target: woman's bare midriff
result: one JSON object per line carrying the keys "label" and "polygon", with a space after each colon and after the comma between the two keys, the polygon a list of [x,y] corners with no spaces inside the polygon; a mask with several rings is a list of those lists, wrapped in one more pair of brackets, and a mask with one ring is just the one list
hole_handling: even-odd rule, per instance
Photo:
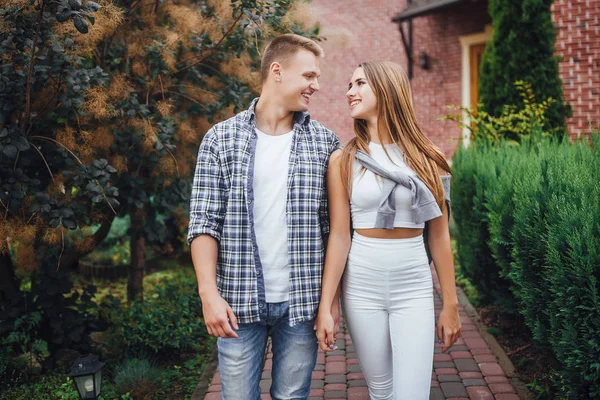
{"label": "woman's bare midriff", "polygon": [[391,230],[378,228],[371,229],[355,229],[356,232],[361,235],[366,237],[382,239],[404,239],[417,237],[423,233],[423,229],[419,228],[395,228]]}

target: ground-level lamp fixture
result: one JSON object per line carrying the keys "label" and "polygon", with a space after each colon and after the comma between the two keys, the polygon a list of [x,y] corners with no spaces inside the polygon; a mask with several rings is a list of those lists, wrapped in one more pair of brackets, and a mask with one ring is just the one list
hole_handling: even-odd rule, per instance
{"label": "ground-level lamp fixture", "polygon": [[97,399],[100,394],[101,388],[101,370],[104,364],[98,360],[98,357],[94,355],[85,355],[77,358],[74,362],[68,375],[74,382],[78,392],[80,399]]}

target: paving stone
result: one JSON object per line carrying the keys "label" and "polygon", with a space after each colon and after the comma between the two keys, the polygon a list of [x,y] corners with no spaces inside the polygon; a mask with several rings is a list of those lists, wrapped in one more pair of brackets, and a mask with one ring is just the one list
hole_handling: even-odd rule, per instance
{"label": "paving stone", "polygon": [[267,370],[269,371],[263,371],[262,374],[261,379],[271,379],[272,375],[271,370]]}
{"label": "paving stone", "polygon": [[453,345],[449,350],[450,353],[457,351],[467,351],[470,349],[465,345]]}
{"label": "paving stone", "polygon": [[439,387],[439,382],[437,381],[432,380],[431,384],[431,388],[438,387]]}
{"label": "paving stone", "polygon": [[346,371],[346,363],[344,362],[328,362],[326,365],[326,374],[344,374]]}
{"label": "paving stone", "polygon": [[272,359],[268,359],[265,361],[264,368],[262,369],[267,370],[272,370],[272,363],[273,365]]}
{"label": "paving stone", "polygon": [[475,361],[474,359],[456,359],[455,358],[454,363],[455,364],[457,369],[461,372],[479,372],[480,370],[478,365]]}
{"label": "paving stone", "polygon": [[457,369],[453,368],[440,368],[435,370],[435,374],[438,375],[438,381],[440,375],[457,375],[458,373]]}
{"label": "paving stone", "polygon": [[325,383],[345,383],[346,381],[346,375],[342,374],[329,374],[325,376]]}
{"label": "paving stone", "polygon": [[481,338],[481,335],[476,331],[464,331],[466,332],[462,332],[462,338],[466,339],[467,338]]}
{"label": "paving stone", "polygon": [[492,393],[496,394],[507,393],[515,393],[515,390],[511,383],[493,383],[488,385],[490,386],[489,387],[492,392]]}
{"label": "paving stone", "polygon": [[312,396],[308,397],[308,400],[323,400],[323,397],[321,396]]}
{"label": "paving stone", "polygon": [[340,349],[328,352],[326,353],[330,356],[339,356],[344,355],[344,357],[346,353],[345,350],[338,350]]}
{"label": "paving stone", "polygon": [[360,379],[358,380],[364,379],[364,376],[362,372],[357,372],[359,373],[348,373],[346,376],[349,381],[351,380]]}
{"label": "paving stone", "polygon": [[347,352],[346,354],[346,358],[348,359],[352,359],[357,358],[357,354],[354,352]]}
{"label": "paving stone", "polygon": [[312,374],[312,378],[313,380],[320,379],[322,379],[321,380],[325,378],[325,374],[324,371],[313,371]]}
{"label": "paving stone", "polygon": [[488,384],[495,383],[508,383],[509,381],[507,377],[505,376],[487,376],[486,378],[485,376],[485,380]]}
{"label": "paving stone", "polygon": [[432,387],[430,391],[430,400],[445,400],[445,398],[444,394],[441,389],[442,388],[436,387]]}
{"label": "paving stone", "polygon": [[434,369],[443,368],[455,368],[455,364],[452,362],[445,361],[443,362],[434,362],[433,365]]}
{"label": "paving stone", "polygon": [[492,354],[491,350],[488,348],[475,348],[470,350],[473,355],[486,354]]}
{"label": "paving stone", "polygon": [[326,383],[322,380],[312,380],[311,383],[311,389],[323,389],[325,384]]}
{"label": "paving stone", "polygon": [[441,353],[443,354],[435,354],[434,357],[434,362],[443,362],[452,361],[452,356],[449,354],[445,354]]}
{"label": "paving stone", "polygon": [[354,387],[367,387],[367,385],[366,380],[352,380],[347,382],[347,384],[349,388]]}
{"label": "paving stone", "polygon": [[369,400],[369,396],[368,389],[365,385],[365,387],[352,387],[347,390],[347,399],[350,400]]}
{"label": "paving stone", "polygon": [[496,394],[495,396],[496,400],[521,400],[519,396],[516,394],[510,393],[506,393],[508,394]]}
{"label": "paving stone", "polygon": [[457,375],[441,375],[437,378],[440,383],[445,382],[460,382],[463,380]]}
{"label": "paving stone", "polygon": [[322,398],[323,395],[324,397],[324,390],[322,389],[311,389],[309,396],[313,397],[320,396]]}
{"label": "paving stone", "polygon": [[221,393],[219,392],[210,392],[205,395],[204,400],[220,400],[221,398]]}
{"label": "paving stone", "polygon": [[356,364],[357,365],[348,365],[347,367],[347,371],[348,373],[352,373],[361,372],[361,370],[360,365]]}
{"label": "paving stone", "polygon": [[334,384],[327,384],[324,389],[326,393],[329,391],[345,391],[346,389],[346,384],[336,383],[332,383]]}
{"label": "paving stone", "polygon": [[447,397],[467,397],[468,395],[464,385],[460,382],[440,382],[440,386],[446,398]]}
{"label": "paving stone", "polygon": [[355,353],[355,346],[353,345],[347,345],[346,348],[346,352],[349,353]]}
{"label": "paving stone", "polygon": [[460,372],[459,374],[462,379],[483,379],[483,376],[481,372]]}
{"label": "paving stone", "polygon": [[487,387],[483,386],[470,386],[472,387],[467,387],[467,391],[469,395],[469,397],[473,400],[494,400],[494,396],[493,395]]}
{"label": "paving stone", "polygon": [[454,359],[472,359],[473,357],[473,355],[468,351],[452,351],[451,353],[451,357]]}
{"label": "paving stone", "polygon": [[486,342],[481,338],[465,338],[465,342],[467,346],[469,349],[480,348],[488,348],[488,346]]}
{"label": "paving stone", "polygon": [[261,399],[262,400],[271,400],[271,398],[270,394],[262,394],[260,395]]}
{"label": "paving stone", "polygon": [[346,357],[344,356],[331,356],[327,357],[327,362],[335,362],[339,361],[346,362]]}
{"label": "paving stone", "polygon": [[359,362],[357,358],[351,358],[353,359],[348,359],[347,362],[348,365],[354,365],[359,364]]}
{"label": "paving stone", "polygon": [[497,362],[497,360],[496,356],[489,354],[478,354],[474,356],[475,361],[478,363],[493,363]]}
{"label": "paving stone", "polygon": [[220,373],[218,372],[216,372],[211,383],[211,385],[221,384],[220,375]]}
{"label": "paving stone", "polygon": [[497,375],[505,376],[504,372],[498,363],[480,363],[479,366],[481,371],[484,376]]}
{"label": "paving stone", "polygon": [[323,364],[319,365],[316,365],[314,369],[314,371],[324,371],[325,369],[325,365]]}
{"label": "paving stone", "polygon": [[347,392],[345,391],[328,391],[330,392],[325,392],[325,393],[324,397],[327,399],[346,399],[347,397]]}
{"label": "paving stone", "polygon": [[221,392],[222,388],[222,386],[220,385],[210,385],[207,391],[210,392]]}
{"label": "paving stone", "polygon": [[487,384],[485,380],[480,378],[481,379],[463,379],[462,381],[465,386],[465,387],[476,386],[486,386]]}
{"label": "paving stone", "polygon": [[261,389],[261,393],[268,393],[270,389],[272,382],[272,380],[268,379],[270,380],[261,380],[259,384]]}

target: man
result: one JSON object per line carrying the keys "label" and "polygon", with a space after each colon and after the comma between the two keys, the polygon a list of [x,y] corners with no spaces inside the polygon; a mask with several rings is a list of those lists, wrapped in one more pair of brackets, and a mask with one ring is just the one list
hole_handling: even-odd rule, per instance
{"label": "man", "polygon": [[329,229],[325,178],[329,155],[340,144],[334,133],[310,118],[307,112],[311,98],[319,89],[319,59],[324,54],[318,43],[297,35],[287,34],[275,38],[265,49],[261,64],[262,88],[260,98],[254,100],[249,109],[211,128],[200,145],[192,193],[188,240],[197,277],[204,318],[209,334],[217,336],[223,400],[260,400],[259,384],[268,336],[272,339],[273,361],[271,399],[307,399],[317,354],[317,343],[313,328],[315,314],[319,304],[324,256],[324,237]]}

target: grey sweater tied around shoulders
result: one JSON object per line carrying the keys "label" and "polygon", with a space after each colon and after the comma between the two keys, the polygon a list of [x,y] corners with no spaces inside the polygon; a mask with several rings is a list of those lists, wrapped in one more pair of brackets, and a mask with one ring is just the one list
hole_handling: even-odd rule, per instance
{"label": "grey sweater tied around shoulders", "polygon": [[[411,211],[415,223],[420,224],[441,216],[442,212],[439,207],[433,194],[418,176],[412,176],[399,171],[389,171],[376,162],[370,155],[360,150],[356,152],[356,160],[366,169],[383,178],[383,190],[384,196],[379,206],[374,228],[394,229],[394,222],[396,211],[395,194],[395,190],[398,184],[410,189],[412,195],[411,206]],[[450,185],[451,175],[448,174],[441,177],[445,195],[445,200],[450,212]]]}

